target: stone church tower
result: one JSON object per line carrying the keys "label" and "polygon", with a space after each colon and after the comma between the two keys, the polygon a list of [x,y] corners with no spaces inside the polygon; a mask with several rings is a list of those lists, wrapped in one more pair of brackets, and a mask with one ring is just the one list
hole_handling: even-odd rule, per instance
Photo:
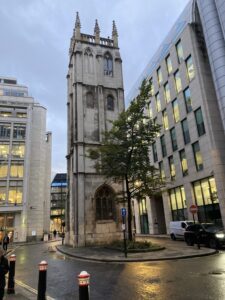
{"label": "stone church tower", "polygon": [[94,162],[87,157],[88,148],[99,147],[103,138],[102,132],[111,128],[111,121],[117,119],[120,112],[124,111],[124,96],[122,70],[122,62],[118,46],[118,35],[115,23],[113,20],[112,38],[104,38],[100,37],[100,30],[96,19],[94,30],[94,35],[85,34],[81,33],[81,25],[78,13],[77,13],[74,31],[71,40],[69,52],[68,89],[68,153],[67,158],[69,191],[67,207],[66,238],[66,243],[75,246],[82,246],[105,243],[121,237],[121,226],[120,207],[116,198],[116,192],[121,191],[122,185],[108,180],[96,173],[94,166]]}

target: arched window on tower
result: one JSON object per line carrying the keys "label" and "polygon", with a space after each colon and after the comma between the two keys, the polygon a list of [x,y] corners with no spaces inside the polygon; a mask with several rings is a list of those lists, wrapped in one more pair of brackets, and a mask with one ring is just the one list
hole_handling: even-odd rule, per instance
{"label": "arched window on tower", "polygon": [[115,219],[115,195],[113,191],[109,186],[105,185],[98,189],[95,196],[96,204],[96,219],[99,220],[111,220]]}
{"label": "arched window on tower", "polygon": [[113,60],[111,54],[107,52],[104,56],[104,75],[109,76],[113,76]]}
{"label": "arched window on tower", "polygon": [[107,110],[114,111],[114,98],[110,95],[108,95],[107,98]]}
{"label": "arched window on tower", "polygon": [[86,48],[85,52],[84,53],[84,68],[86,73],[93,73],[93,56],[92,52],[90,48]]}
{"label": "arched window on tower", "polygon": [[86,104],[87,108],[95,108],[95,103],[93,94],[90,92],[89,91],[86,95]]}

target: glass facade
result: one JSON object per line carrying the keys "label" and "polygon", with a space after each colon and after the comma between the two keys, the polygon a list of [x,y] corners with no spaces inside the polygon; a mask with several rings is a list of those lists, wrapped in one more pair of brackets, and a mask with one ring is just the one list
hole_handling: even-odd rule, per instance
{"label": "glass facade", "polygon": [[173,156],[169,156],[171,157],[168,157],[169,166],[170,170],[170,174],[171,180],[175,180],[176,174],[176,172],[174,162]]}
{"label": "glass facade", "polygon": [[162,160],[160,163],[159,161],[159,168],[160,176],[162,180],[165,180],[166,176],[165,175],[164,165]]}
{"label": "glass facade", "polygon": [[193,151],[195,162],[197,172],[198,171],[204,170],[203,169],[203,162],[202,155],[201,155],[199,142],[194,142],[196,143],[192,144]]}
{"label": "glass facade", "polygon": [[153,116],[152,103],[151,101],[148,105],[148,114],[151,119]]}
{"label": "glass facade", "polygon": [[184,98],[185,102],[186,112],[188,113],[192,111],[192,102],[191,95],[189,87],[185,89],[183,93],[184,93]]}
{"label": "glass facade", "polygon": [[194,182],[193,183],[193,191],[194,189],[195,202],[198,207],[198,216],[199,222],[210,222],[221,223],[221,217],[218,198],[216,185],[214,177],[210,177]]}
{"label": "glass facade", "polygon": [[11,161],[10,172],[10,177],[19,178],[23,178],[24,170],[24,166],[23,164],[25,163],[18,161]]}
{"label": "glass facade", "polygon": [[199,137],[200,136],[204,135],[205,133],[205,129],[203,117],[201,107],[199,108],[195,111],[195,116],[196,124]]}
{"label": "glass facade", "polygon": [[160,138],[161,145],[162,155],[163,157],[167,156],[167,152],[166,148],[165,137],[163,134]]}
{"label": "glass facade", "polygon": [[167,82],[164,86],[164,96],[167,104],[168,103],[171,101],[170,89],[169,88],[169,83]]}
{"label": "glass facade", "polygon": [[8,203],[16,205],[18,204],[22,204],[23,190],[23,182],[21,181],[11,181],[9,187]]}
{"label": "glass facade", "polygon": [[184,59],[184,55],[182,45],[180,39],[176,45],[176,49],[178,61],[179,63]]}
{"label": "glass facade", "polygon": [[25,139],[26,133],[26,125],[24,124],[14,124],[13,129],[13,138],[16,139]]}
{"label": "glass facade", "polygon": [[172,103],[173,112],[174,122],[176,123],[180,120],[180,116],[178,102],[176,98]]}
{"label": "glass facade", "polygon": [[11,152],[12,158],[24,158],[25,152],[25,143],[19,142],[13,142],[12,146],[12,150]]}
{"label": "glass facade", "polygon": [[146,200],[145,198],[138,200],[139,209],[140,223],[141,234],[149,234],[149,230],[148,217],[147,211]]}
{"label": "glass facade", "polygon": [[160,96],[158,92],[155,97],[156,107],[157,112],[159,112],[161,109],[161,105]]}
{"label": "glass facade", "polygon": [[152,77],[149,81],[151,84],[151,90],[150,91],[152,97],[154,94],[154,88],[153,81]]}
{"label": "glass facade", "polygon": [[160,86],[162,84],[163,80],[161,68],[160,66],[157,70],[157,74],[158,84]]}
{"label": "glass facade", "polygon": [[164,111],[163,109],[162,116],[164,129],[167,130],[169,129],[169,125],[168,116],[166,109]]}
{"label": "glass facade", "polygon": [[155,141],[152,145],[153,157],[154,162],[158,161],[158,157],[157,152],[156,143]]}
{"label": "glass facade", "polygon": [[181,122],[183,135],[184,140],[184,144],[188,144],[190,141],[190,136],[189,132],[188,123],[187,119],[185,119]]}
{"label": "glass facade", "polygon": [[172,68],[172,63],[170,55],[169,54],[166,58],[166,63],[168,75],[171,74],[173,69]]}
{"label": "glass facade", "polygon": [[194,67],[192,59],[192,56],[191,55],[187,58],[186,63],[187,73],[189,81],[191,81],[194,77],[195,76]]}
{"label": "glass facade", "polygon": [[0,138],[8,139],[10,138],[11,128],[11,124],[5,123],[1,123],[0,126]]}
{"label": "glass facade", "polygon": [[0,178],[6,178],[8,175],[8,162],[6,161],[0,161]]}
{"label": "glass facade", "polygon": [[187,210],[186,199],[185,191],[183,186],[180,186],[169,190],[170,204],[172,216],[172,220],[174,221],[178,221],[187,220],[188,218]]}
{"label": "glass facade", "polygon": [[182,85],[180,75],[179,70],[177,70],[174,75],[175,85],[177,93],[179,93],[182,89]]}
{"label": "glass facade", "polygon": [[7,159],[9,155],[9,142],[1,142],[0,145],[0,159]]}
{"label": "glass facade", "polygon": [[183,150],[179,151],[180,159],[181,167],[183,176],[187,176],[188,174],[188,167],[186,155],[184,148]]}
{"label": "glass facade", "polygon": [[176,151],[178,148],[177,140],[176,135],[176,131],[174,127],[170,130],[170,132],[172,147],[173,151]]}

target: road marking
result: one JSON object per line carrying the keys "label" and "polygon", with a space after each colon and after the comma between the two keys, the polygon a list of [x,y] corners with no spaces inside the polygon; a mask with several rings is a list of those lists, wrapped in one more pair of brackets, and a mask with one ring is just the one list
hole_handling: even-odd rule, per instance
{"label": "road marking", "polygon": [[[17,280],[15,280],[16,284],[19,285],[19,286],[24,288],[33,293],[37,295],[38,291],[33,288],[27,285],[21,281]],[[46,296],[46,299],[49,300],[55,300],[55,299],[49,296]]]}

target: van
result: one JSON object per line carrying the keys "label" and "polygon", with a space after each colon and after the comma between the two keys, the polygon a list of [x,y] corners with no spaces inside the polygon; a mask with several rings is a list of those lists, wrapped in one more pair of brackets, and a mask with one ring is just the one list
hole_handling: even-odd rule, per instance
{"label": "van", "polygon": [[192,224],[194,223],[193,221],[185,220],[183,221],[171,221],[169,226],[170,232],[170,236],[172,240],[175,240],[179,238],[182,239],[184,239],[184,232],[187,226]]}

